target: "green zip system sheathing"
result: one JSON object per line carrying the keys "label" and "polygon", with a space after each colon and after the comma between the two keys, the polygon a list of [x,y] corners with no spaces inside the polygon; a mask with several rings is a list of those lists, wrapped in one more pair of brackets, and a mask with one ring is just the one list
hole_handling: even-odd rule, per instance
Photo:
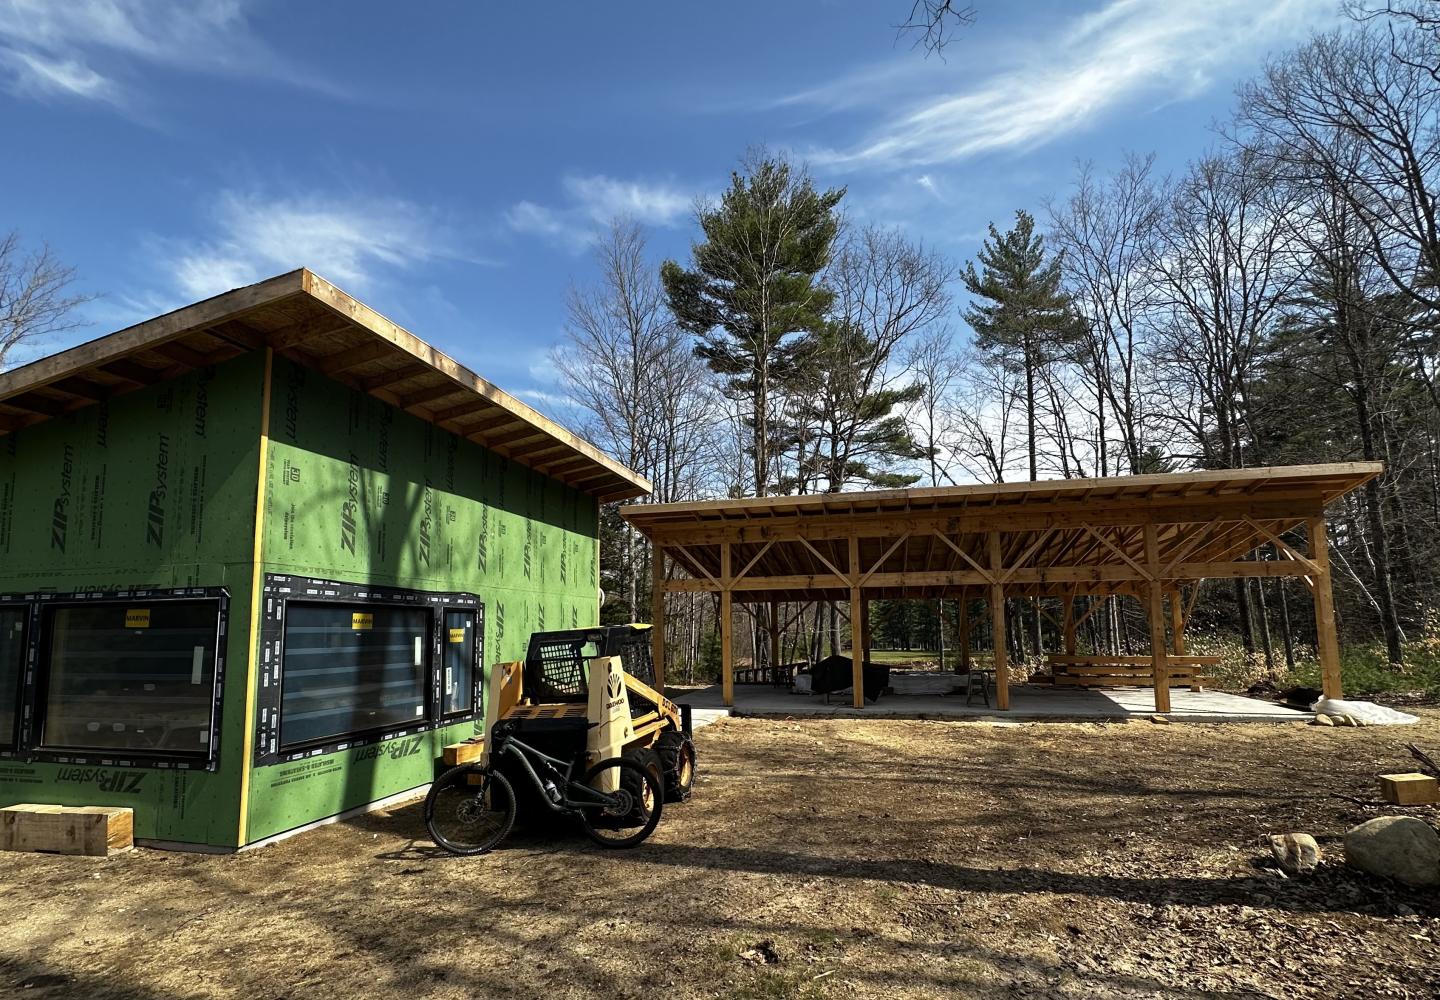
{"label": "green zip system sheathing", "polygon": [[[242,846],[423,785],[444,745],[474,733],[471,720],[293,761],[258,766],[244,758],[258,719],[247,711],[247,668],[255,628],[250,618],[266,353],[255,352],[0,437],[0,593],[95,591],[148,587],[224,587],[230,596],[217,761],[214,769],[123,768],[0,759],[0,804],[23,802],[133,806],[137,838],[219,848]],[[483,664],[522,658],[531,631],[589,625],[598,619],[598,511],[596,499],[287,359],[273,357],[259,554],[263,573],[419,591],[474,594],[484,605]]]}
{"label": "green zip system sheathing", "polygon": [[59,764],[0,759],[0,805],[23,802],[134,807],[136,837],[217,846],[237,845],[244,687],[253,547],[252,532],[260,434],[264,355],[252,354],[47,421],[0,439],[0,593],[104,591],[145,587],[224,587],[231,596],[217,770],[107,767],[100,763]]}
{"label": "green zip system sheathing", "polygon": [[[485,605],[484,663],[523,659],[531,631],[594,624],[598,619],[598,509],[594,499],[425,422],[279,357],[273,372],[262,552],[265,572],[418,590],[474,593]],[[254,770],[250,780],[248,840],[254,840],[427,783],[443,746],[474,734],[476,725],[468,722],[410,737]]]}

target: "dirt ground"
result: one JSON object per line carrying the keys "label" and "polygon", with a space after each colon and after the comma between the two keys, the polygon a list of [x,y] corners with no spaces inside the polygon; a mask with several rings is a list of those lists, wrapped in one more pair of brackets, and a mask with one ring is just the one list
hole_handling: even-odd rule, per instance
{"label": "dirt ground", "polygon": [[[1440,712],[1428,709],[1420,726],[1353,730],[1284,725],[1024,724],[728,720],[698,733],[702,773],[693,802],[668,810],[657,834],[640,850],[608,853],[569,833],[525,833],[484,859],[454,859],[434,852],[414,805],[321,829],[267,848],[223,858],[142,850],[102,860],[23,855],[0,856],[0,996],[113,998],[504,997],[988,997],[1185,998],[1434,997],[1440,994],[1440,897],[1373,882],[1341,866],[1339,836],[1349,825],[1385,811],[1374,805],[1376,773],[1412,769],[1405,741],[1440,749]],[[1265,865],[1258,837],[1293,830],[1313,832],[1333,860],[1310,878],[1287,879]],[[1440,809],[1407,810],[1440,822]]]}

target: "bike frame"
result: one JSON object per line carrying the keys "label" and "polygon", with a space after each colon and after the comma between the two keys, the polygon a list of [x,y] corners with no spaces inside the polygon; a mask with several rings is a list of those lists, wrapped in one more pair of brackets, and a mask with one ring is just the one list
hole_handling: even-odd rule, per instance
{"label": "bike frame", "polygon": [[[575,780],[573,776],[578,758],[568,762],[548,755],[524,743],[512,736],[507,736],[499,750],[499,754],[510,754],[517,758],[534,785],[543,804],[553,812],[571,812],[586,808],[611,806],[613,802],[611,795],[591,788]],[[544,783],[531,761],[530,756],[537,758],[562,780],[560,802],[552,802],[545,790]],[[578,790],[588,797],[589,801],[572,800],[569,793],[573,790]],[[563,776],[557,771],[559,767],[565,767]]]}

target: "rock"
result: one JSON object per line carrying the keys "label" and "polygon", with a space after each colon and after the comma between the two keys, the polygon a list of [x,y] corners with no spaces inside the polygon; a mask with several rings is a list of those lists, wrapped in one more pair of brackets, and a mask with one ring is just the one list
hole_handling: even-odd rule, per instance
{"label": "rock", "polygon": [[1318,865],[1322,856],[1319,846],[1311,835],[1303,833],[1291,833],[1283,835],[1273,835],[1268,838],[1270,849],[1282,871],[1289,875],[1313,871]]}
{"label": "rock", "polygon": [[1323,713],[1317,713],[1312,723],[1314,725],[1333,727],[1336,723],[1330,716]]}
{"label": "rock", "polygon": [[1351,829],[1345,834],[1344,843],[1346,862],[1351,866],[1375,875],[1392,878],[1413,886],[1426,886],[1440,884],[1440,836],[1426,823],[1418,818],[1405,816],[1383,816],[1370,820]]}
{"label": "rock", "polygon": [[1158,714],[1153,714],[1149,717],[1151,722],[1157,724],[1170,724],[1170,719],[1164,715]]}

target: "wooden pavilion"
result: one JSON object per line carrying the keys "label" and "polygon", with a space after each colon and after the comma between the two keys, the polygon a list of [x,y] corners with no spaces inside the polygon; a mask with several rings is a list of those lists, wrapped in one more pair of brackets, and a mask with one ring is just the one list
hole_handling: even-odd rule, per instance
{"label": "wooden pavilion", "polygon": [[[862,668],[869,647],[867,601],[879,598],[938,598],[987,601],[993,639],[997,707],[1009,708],[1004,605],[1006,597],[1035,596],[1061,599],[1066,660],[1076,662],[1076,597],[1134,596],[1147,610],[1151,648],[1144,680],[1154,686],[1156,711],[1169,712],[1171,683],[1198,684],[1193,659],[1185,657],[1184,632],[1201,580],[1280,576],[1302,578],[1312,591],[1324,692],[1329,698],[1342,696],[1325,520],[1326,506],[1382,472],[1379,463],[1350,463],[1169,474],[624,506],[620,513],[653,543],[654,636],[657,679],[663,684],[664,593],[719,593],[723,702],[734,704],[732,604],[767,604],[772,661],[779,644],[778,603],[848,599],[851,611],[854,704],[863,708]],[[1275,558],[1251,558],[1260,549],[1271,549]]]}

